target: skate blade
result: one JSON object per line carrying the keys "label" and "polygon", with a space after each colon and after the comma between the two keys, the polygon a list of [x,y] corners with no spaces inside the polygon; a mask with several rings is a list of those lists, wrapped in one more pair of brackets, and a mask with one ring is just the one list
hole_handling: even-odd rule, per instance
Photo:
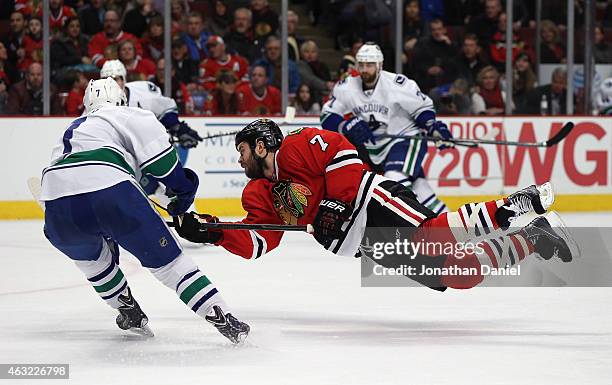
{"label": "skate blade", "polygon": [[154,337],[154,333],[148,325],[144,325],[143,327],[133,327],[129,329],[128,330],[133,333],[139,335],[146,337]]}
{"label": "skate blade", "polygon": [[555,197],[553,188],[551,182],[548,182],[536,187],[540,194],[540,200],[543,207],[546,210],[551,207],[554,202]]}
{"label": "skate blade", "polygon": [[235,345],[240,345],[244,344],[248,336],[248,332],[242,332],[244,333],[239,333],[237,337],[237,342],[235,342]]}
{"label": "skate blade", "polygon": [[565,241],[569,248],[572,256],[572,260],[581,258],[581,249],[564,222],[557,212],[551,210],[545,217],[549,222],[551,226]]}

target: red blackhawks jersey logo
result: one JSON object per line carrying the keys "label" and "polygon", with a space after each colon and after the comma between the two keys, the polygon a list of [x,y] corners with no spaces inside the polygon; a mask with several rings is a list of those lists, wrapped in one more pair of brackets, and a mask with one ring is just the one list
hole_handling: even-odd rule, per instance
{"label": "red blackhawks jersey logo", "polygon": [[273,186],[272,191],[274,208],[278,216],[284,223],[294,225],[298,224],[298,219],[304,215],[305,209],[308,205],[307,197],[313,194],[306,186],[288,181],[279,181]]}

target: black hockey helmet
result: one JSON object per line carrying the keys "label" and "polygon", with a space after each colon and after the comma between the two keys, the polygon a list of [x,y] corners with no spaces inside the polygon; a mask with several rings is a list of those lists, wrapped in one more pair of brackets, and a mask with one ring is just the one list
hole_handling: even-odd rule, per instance
{"label": "black hockey helmet", "polygon": [[258,119],[250,123],[237,133],[235,139],[236,149],[240,143],[247,142],[251,148],[255,148],[257,140],[263,140],[266,149],[270,151],[275,151],[279,149],[283,139],[283,135],[281,130],[277,124],[272,120],[263,118],[264,119]]}

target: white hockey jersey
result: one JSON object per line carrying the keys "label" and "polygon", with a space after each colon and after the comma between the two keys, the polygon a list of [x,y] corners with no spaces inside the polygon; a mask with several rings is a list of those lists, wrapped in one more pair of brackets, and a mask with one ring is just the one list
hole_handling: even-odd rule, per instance
{"label": "white hockey jersey", "polygon": [[136,81],[126,83],[125,87],[126,94],[128,98],[128,106],[141,108],[153,112],[159,121],[164,115],[170,112],[178,113],[178,108],[176,102],[171,98],[165,97],[158,86],[151,82],[145,81]]}
{"label": "white hockey jersey", "polygon": [[612,115],[612,78],[607,78],[601,84],[595,98],[595,104],[599,114],[602,115]]}
{"label": "white hockey jersey", "polygon": [[[426,110],[434,110],[433,103],[429,97],[421,92],[416,82],[401,74],[396,74],[381,70],[378,82],[373,90],[364,91],[360,76],[348,77],[338,83],[334,88],[330,99],[322,108],[322,120],[325,119],[326,114],[333,113],[343,116],[348,114],[359,117],[368,123],[375,136],[384,134],[399,135],[413,135],[417,133],[418,128],[415,123],[415,118],[422,112]],[[386,157],[391,145],[400,140],[384,139],[378,139],[375,144],[366,141],[365,145],[373,162],[377,164],[381,163]]]}
{"label": "white hockey jersey", "polygon": [[96,191],[113,186],[125,180],[135,180],[142,174],[150,174],[156,177],[163,177],[172,171],[178,162],[176,151],[169,141],[165,128],[150,111],[137,108],[112,106],[108,105],[82,116],[72,122],[52,150],[51,165],[43,170],[41,200],[47,201],[67,196]]}

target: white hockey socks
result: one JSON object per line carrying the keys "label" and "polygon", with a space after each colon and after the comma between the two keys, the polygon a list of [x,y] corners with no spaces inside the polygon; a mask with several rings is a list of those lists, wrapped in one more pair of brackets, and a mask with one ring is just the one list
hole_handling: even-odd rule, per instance
{"label": "white hockey socks", "polygon": [[103,300],[113,308],[116,309],[121,305],[117,298],[122,293],[127,292],[128,286],[127,281],[123,273],[113,258],[113,252],[117,253],[116,246],[105,241],[98,259],[94,261],[75,261],[76,266],[83,272],[94,289]]}
{"label": "white hockey socks", "polygon": [[228,313],[228,308],[214,284],[202,273],[190,257],[181,254],[173,261],[166,265],[159,268],[150,269],[154,276],[168,287],[175,291],[181,300],[194,312],[203,318],[211,311],[214,305],[220,306],[224,313]]}

